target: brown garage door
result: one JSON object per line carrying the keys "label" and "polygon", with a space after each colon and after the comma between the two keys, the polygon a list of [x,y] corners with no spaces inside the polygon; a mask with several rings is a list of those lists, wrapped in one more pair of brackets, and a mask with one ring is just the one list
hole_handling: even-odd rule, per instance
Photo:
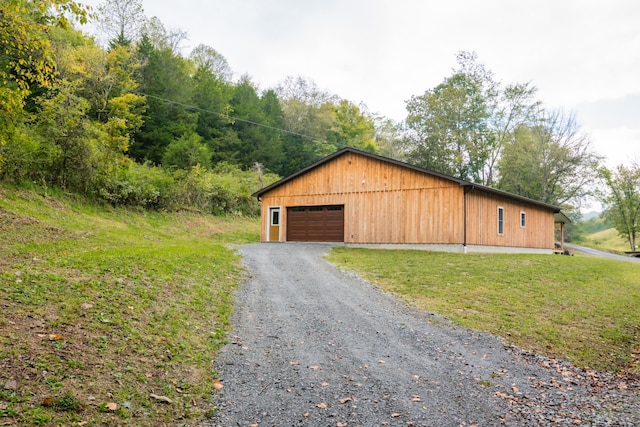
{"label": "brown garage door", "polygon": [[330,206],[292,207],[287,207],[287,241],[329,242],[344,242],[344,209],[342,205],[334,205]]}

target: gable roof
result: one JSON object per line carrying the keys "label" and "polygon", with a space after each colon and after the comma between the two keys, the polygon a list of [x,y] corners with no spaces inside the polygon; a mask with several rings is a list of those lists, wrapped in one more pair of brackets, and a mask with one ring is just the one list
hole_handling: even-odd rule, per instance
{"label": "gable roof", "polygon": [[464,188],[466,192],[473,190],[480,190],[498,196],[516,200],[548,209],[556,213],[560,213],[560,207],[538,201],[475,183],[473,183],[450,176],[437,172],[418,167],[407,163],[377,155],[372,153],[350,147],[346,147],[302,169],[297,172],[255,192],[251,195],[259,199],[266,193],[282,185],[347,153],[353,153],[377,160],[441,178],[457,183]]}

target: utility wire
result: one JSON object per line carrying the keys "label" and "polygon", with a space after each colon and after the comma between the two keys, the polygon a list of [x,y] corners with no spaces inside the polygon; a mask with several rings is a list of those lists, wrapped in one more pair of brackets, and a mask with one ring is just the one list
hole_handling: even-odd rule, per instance
{"label": "utility wire", "polygon": [[165,102],[180,106],[192,110],[200,111],[213,114],[223,118],[232,120],[235,122],[241,122],[277,131],[308,139],[314,142],[327,142],[325,141],[319,140],[311,136],[275,127],[267,125],[257,122],[238,118],[214,111],[186,104],[168,99],[153,95],[146,94],[141,92],[132,91],[132,93],[143,96],[156,99]]}

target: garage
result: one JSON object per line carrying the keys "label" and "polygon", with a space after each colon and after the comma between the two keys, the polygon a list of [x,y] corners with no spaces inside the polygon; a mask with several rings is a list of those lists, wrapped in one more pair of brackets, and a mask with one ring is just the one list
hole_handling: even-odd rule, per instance
{"label": "garage", "polygon": [[344,205],[331,205],[329,206],[321,206],[287,207],[287,241],[328,242],[344,242]]}

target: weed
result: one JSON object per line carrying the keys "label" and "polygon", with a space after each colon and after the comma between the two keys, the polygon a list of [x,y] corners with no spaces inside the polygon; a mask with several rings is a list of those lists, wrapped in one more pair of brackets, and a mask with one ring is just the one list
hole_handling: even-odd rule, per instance
{"label": "weed", "polygon": [[494,386],[494,383],[490,382],[492,381],[484,380],[476,380],[477,384],[484,388],[489,388]]}

